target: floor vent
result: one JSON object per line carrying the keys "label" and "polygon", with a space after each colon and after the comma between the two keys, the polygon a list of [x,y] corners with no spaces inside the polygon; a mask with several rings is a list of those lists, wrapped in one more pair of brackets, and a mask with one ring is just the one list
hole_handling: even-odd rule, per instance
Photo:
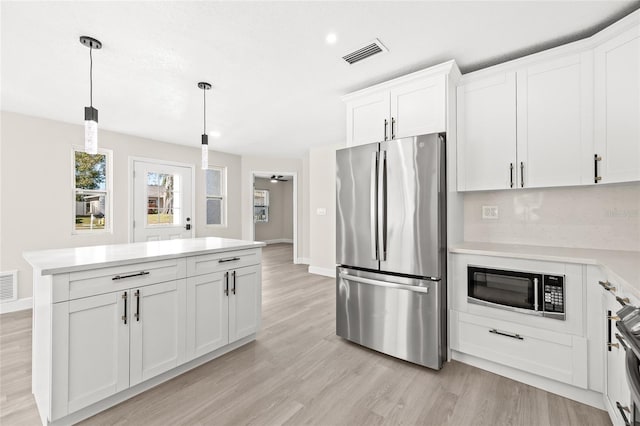
{"label": "floor vent", "polygon": [[343,56],[342,59],[346,61],[350,65],[377,54],[384,52],[388,52],[388,50],[378,39],[374,39],[374,40],[370,42]]}
{"label": "floor vent", "polygon": [[6,302],[13,301],[17,300],[17,271],[10,271],[8,272],[0,272],[0,302]]}

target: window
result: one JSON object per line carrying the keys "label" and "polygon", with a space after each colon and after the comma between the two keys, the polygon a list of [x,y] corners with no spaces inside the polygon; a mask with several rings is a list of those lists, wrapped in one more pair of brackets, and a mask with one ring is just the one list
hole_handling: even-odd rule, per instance
{"label": "window", "polygon": [[181,215],[181,208],[180,203],[182,198],[180,193],[181,189],[180,174],[174,174],[151,172],[147,172],[147,226],[166,225],[178,225],[182,222]]}
{"label": "window", "polygon": [[207,169],[205,175],[206,182],[205,186],[206,196],[206,225],[226,225],[226,207],[225,203],[226,193],[226,168],[210,167],[212,168]]}
{"label": "window", "polygon": [[87,233],[111,230],[111,152],[107,150],[101,150],[95,155],[88,154],[79,148],[73,148],[74,170],[74,192],[73,201],[74,223],[73,227],[74,233]]}

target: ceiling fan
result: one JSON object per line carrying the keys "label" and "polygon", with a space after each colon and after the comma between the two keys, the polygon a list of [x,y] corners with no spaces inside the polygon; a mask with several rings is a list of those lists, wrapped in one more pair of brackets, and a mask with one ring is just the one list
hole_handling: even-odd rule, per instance
{"label": "ceiling fan", "polygon": [[274,183],[281,182],[285,182],[289,180],[285,178],[281,175],[272,175],[270,179],[270,182]]}

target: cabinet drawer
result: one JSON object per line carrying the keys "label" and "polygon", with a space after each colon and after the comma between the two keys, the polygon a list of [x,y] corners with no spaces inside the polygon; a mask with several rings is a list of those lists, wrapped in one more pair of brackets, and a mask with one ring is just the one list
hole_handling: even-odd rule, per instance
{"label": "cabinet drawer", "polygon": [[497,363],[583,388],[587,389],[587,342],[584,338],[572,335],[553,332],[483,317],[452,311],[451,338],[452,349]]}
{"label": "cabinet drawer", "polygon": [[178,258],[151,262],[147,262],[69,273],[68,282],[54,287],[53,303],[60,301],[71,300],[116,291],[183,278],[186,276],[186,258]]}
{"label": "cabinet drawer", "polygon": [[243,250],[223,252],[207,255],[195,256],[187,258],[187,275],[191,277],[204,274],[222,271],[248,266],[260,264],[261,260],[261,249],[252,249],[250,250]]}

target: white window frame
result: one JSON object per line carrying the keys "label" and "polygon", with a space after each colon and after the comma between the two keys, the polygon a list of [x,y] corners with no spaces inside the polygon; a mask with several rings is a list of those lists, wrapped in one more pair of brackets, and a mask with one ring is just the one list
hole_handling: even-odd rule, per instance
{"label": "white window frame", "polygon": [[[227,167],[223,166],[211,166],[203,172],[204,186],[204,196],[205,200],[204,205],[204,218],[205,226],[211,228],[227,228],[228,224],[227,223]],[[209,170],[217,170],[221,172],[221,196],[210,196],[207,193],[207,179],[206,172]],[[221,224],[207,224],[207,201],[210,199],[221,199]]]}
{"label": "white window frame", "polygon": [[84,152],[84,147],[78,146],[72,146],[71,153],[71,207],[71,235],[86,235],[109,234],[113,233],[113,154],[113,150],[98,148],[98,154],[105,155],[106,161],[105,174],[106,172],[105,189],[105,210],[107,213],[105,220],[105,225],[103,229],[78,230],[75,225],[76,211],[76,203],[75,170],[75,152]]}

